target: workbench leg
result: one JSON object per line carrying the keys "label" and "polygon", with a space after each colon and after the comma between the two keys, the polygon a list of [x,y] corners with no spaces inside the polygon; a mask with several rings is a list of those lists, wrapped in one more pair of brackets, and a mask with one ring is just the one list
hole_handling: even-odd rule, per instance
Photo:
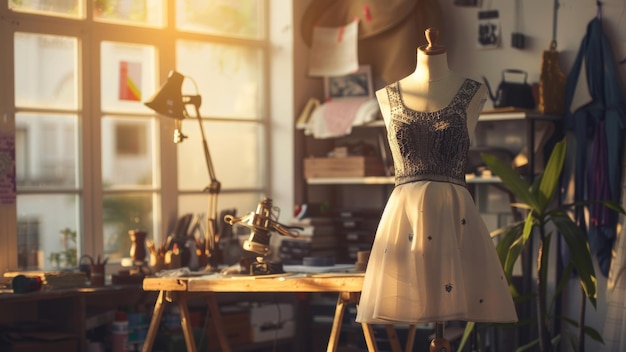
{"label": "workbench leg", "polygon": [[181,325],[185,339],[186,344],[188,352],[196,352],[197,350],[194,337],[193,328],[190,319],[189,311],[187,301],[185,297],[181,297],[177,294],[175,299],[178,301],[180,311]]}
{"label": "workbench leg", "polygon": [[391,348],[393,352],[401,352],[402,350],[401,345],[400,347],[399,339],[397,335],[397,333],[393,325],[389,324],[387,325],[386,326],[386,330],[388,338],[390,342]]}
{"label": "workbench leg", "polygon": [[159,324],[163,314],[164,308],[164,291],[160,291],[155,303],[151,320],[149,328],[142,348],[142,352],[151,352],[153,347],[154,342],[158,331]]}
{"label": "workbench leg", "polygon": [[[358,292],[340,292],[337,303],[330,336],[327,348],[327,352],[333,352],[337,350],[341,327],[346,304],[356,303],[358,304],[360,293]],[[377,351],[373,336],[373,332],[368,324],[363,323],[362,325],[366,341],[368,347],[368,351],[373,352]]]}
{"label": "workbench leg", "polygon": [[[230,346],[225,334],[223,320],[214,294],[212,292],[208,297],[208,308],[210,312],[210,317],[216,329],[218,339],[223,352],[231,352]],[[207,332],[206,332],[208,337],[208,330]]]}
{"label": "workbench leg", "polygon": [[409,352],[413,351],[414,339],[415,339],[416,331],[416,325],[412,323],[409,327],[406,345],[405,348],[405,352]]}
{"label": "workbench leg", "polygon": [[346,302],[349,298],[350,293],[341,292],[339,294],[334,317],[328,345],[327,346],[327,352],[332,352],[336,351],[340,334],[343,317],[345,310],[345,306]]}
{"label": "workbench leg", "polygon": [[366,323],[361,323],[368,351],[371,352],[375,352],[377,351],[377,347],[371,325]]}

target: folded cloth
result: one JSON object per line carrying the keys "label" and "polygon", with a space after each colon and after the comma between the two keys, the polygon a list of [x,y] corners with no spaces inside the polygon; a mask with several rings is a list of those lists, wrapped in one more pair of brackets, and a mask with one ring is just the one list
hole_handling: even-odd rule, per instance
{"label": "folded cloth", "polygon": [[305,133],[310,134],[319,139],[339,137],[351,134],[352,126],[369,122],[376,118],[378,111],[375,99],[351,98],[331,100],[321,105],[315,109],[311,115]]}
{"label": "folded cloth", "polygon": [[376,99],[368,99],[358,109],[354,120],[351,126],[357,126],[366,124],[378,119],[382,119],[380,108]]}

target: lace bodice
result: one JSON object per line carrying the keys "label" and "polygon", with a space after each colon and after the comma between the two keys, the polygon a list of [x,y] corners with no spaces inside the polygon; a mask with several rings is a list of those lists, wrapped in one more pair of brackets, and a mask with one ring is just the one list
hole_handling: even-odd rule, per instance
{"label": "lace bodice", "polygon": [[440,110],[432,112],[421,112],[413,110],[404,105],[400,91],[399,83],[396,82],[386,87],[391,109],[388,127],[388,137],[394,163],[396,185],[422,180],[443,181],[465,186],[465,166],[470,142],[467,126],[467,116],[466,109],[480,87],[480,83],[466,78],[449,105]]}

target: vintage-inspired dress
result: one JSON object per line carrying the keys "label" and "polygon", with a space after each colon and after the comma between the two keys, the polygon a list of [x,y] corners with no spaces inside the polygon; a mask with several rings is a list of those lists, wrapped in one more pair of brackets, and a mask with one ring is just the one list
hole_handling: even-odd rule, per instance
{"label": "vintage-inspired dress", "polygon": [[466,79],[448,106],[435,112],[420,112],[409,109],[403,103],[398,82],[386,87],[391,113],[387,131],[394,162],[396,185],[389,198],[379,224],[367,268],[356,321],[377,324],[388,324],[396,322],[412,323],[457,320],[480,322],[515,322],[517,318],[511,294],[492,240],[486,227],[465,184],[465,165],[469,143],[466,110],[480,86],[478,82]]}

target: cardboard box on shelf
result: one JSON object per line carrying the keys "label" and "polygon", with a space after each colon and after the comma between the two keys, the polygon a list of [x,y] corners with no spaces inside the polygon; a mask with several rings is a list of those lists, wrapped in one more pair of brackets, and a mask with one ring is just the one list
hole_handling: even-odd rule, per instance
{"label": "cardboard box on shelf", "polygon": [[[240,312],[222,312],[222,326],[226,338],[231,346],[236,346],[252,342],[252,335],[250,323],[250,313],[247,311],[242,311]],[[210,319],[208,329],[208,345],[211,349],[220,347],[218,338],[217,337],[217,332],[214,321]]]}
{"label": "cardboard box on shelf", "polygon": [[354,156],[342,157],[321,158],[315,157],[305,158],[304,163],[304,174],[306,178],[327,177],[354,177],[377,176],[385,176],[384,169],[380,158],[376,157]]}
{"label": "cardboard box on shelf", "polygon": [[250,322],[252,329],[252,341],[256,342],[271,341],[277,339],[293,338],[295,331],[295,327],[293,305],[286,303],[278,303],[276,304],[265,304],[252,308],[250,312]]}
{"label": "cardboard box on shelf", "polygon": [[0,351],[15,352],[31,352],[36,351],[57,352],[79,351],[79,342],[78,338],[66,338],[68,339],[52,340],[47,340],[45,339],[40,341],[32,340],[17,341],[7,345],[0,344]]}

